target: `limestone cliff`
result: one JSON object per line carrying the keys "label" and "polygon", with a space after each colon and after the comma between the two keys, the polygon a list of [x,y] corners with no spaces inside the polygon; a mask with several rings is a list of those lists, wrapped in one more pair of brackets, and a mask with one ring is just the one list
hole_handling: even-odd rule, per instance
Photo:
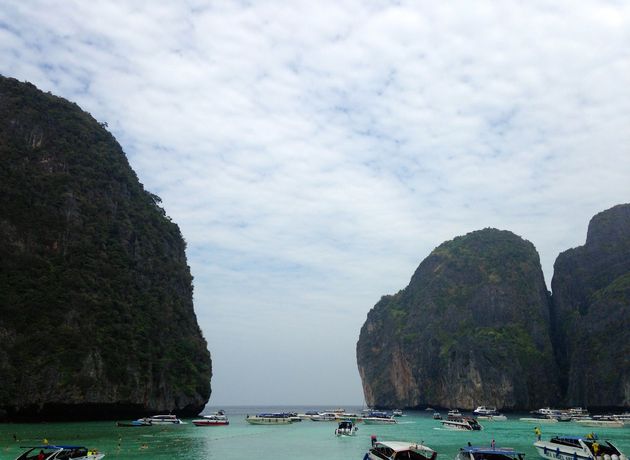
{"label": "limestone cliff", "polygon": [[158,197],[144,190],[115,139],[87,113],[74,104],[37,90],[34,86],[0,76],[0,415],[12,419],[28,418],[47,419],[106,418],[137,416],[150,412],[175,412],[181,415],[194,415],[203,408],[210,395],[211,362],[207,346],[198,326],[192,303],[192,279],[185,255],[185,243],[176,224],[166,216]]}
{"label": "limestone cliff", "polygon": [[627,333],[630,327],[630,204],[616,206],[593,217],[589,225],[585,245],[561,253],[555,263],[552,283],[553,295],[552,317],[556,350],[562,374],[567,377],[562,381],[567,404],[593,407],[630,406],[630,344]]}
{"label": "limestone cliff", "polygon": [[380,407],[416,407],[426,405],[469,409],[482,404],[514,409],[544,406],[558,399],[557,375],[549,332],[549,315],[550,299],[544,281],[538,255],[532,244],[509,232],[486,228],[449,241],[436,248],[420,265],[406,288],[394,295],[383,297],[368,314],[357,345],[357,359],[367,404]]}

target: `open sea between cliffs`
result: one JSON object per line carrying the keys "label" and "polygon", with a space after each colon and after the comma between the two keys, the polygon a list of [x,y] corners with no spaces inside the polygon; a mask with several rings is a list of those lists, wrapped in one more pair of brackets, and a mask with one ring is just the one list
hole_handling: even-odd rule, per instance
{"label": "open sea between cliffs", "polygon": [[[304,421],[285,426],[255,426],[245,423],[246,414],[276,411],[299,411],[326,409],[321,407],[224,407],[230,421],[230,426],[196,427],[188,419],[186,425],[133,428],[116,427],[115,422],[47,423],[31,424],[0,424],[0,460],[14,460],[23,450],[19,446],[38,445],[46,438],[51,444],[76,444],[98,449],[106,454],[105,459],[183,459],[268,460],[276,459],[299,460],[323,459],[340,460],[361,460],[370,445],[370,436],[375,435],[381,440],[397,440],[423,443],[437,451],[439,460],[453,460],[460,447],[470,442],[474,445],[490,445],[493,438],[498,446],[512,447],[525,453],[528,460],[540,459],[532,445],[535,439],[533,429],[535,424],[518,421],[519,414],[510,414],[507,422],[481,422],[485,429],[480,432],[461,432],[441,429],[439,421],[433,420],[431,412],[406,412],[397,425],[359,425],[358,436],[338,438],[333,435],[337,423]],[[593,430],[603,439],[610,439],[627,454],[630,450],[630,426],[618,429],[590,429],[568,422],[541,426],[544,439],[558,434],[583,435]],[[360,408],[346,406],[347,410],[360,411]]]}

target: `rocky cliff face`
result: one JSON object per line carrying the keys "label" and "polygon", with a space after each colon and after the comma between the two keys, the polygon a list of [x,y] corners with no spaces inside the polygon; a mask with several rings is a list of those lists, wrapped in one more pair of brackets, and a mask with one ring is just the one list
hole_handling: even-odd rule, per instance
{"label": "rocky cliff face", "polygon": [[630,406],[630,344],[627,333],[630,327],[630,204],[616,206],[593,217],[589,225],[585,245],[561,253],[555,263],[552,283],[553,295],[553,307],[552,312],[555,346],[562,373],[566,377],[563,381],[567,404],[595,407]]}
{"label": "rocky cliff face", "polygon": [[40,419],[106,418],[136,416],[150,412],[175,412],[181,415],[195,415],[205,406],[210,394],[211,360],[197,322],[192,303],[192,279],[185,255],[185,243],[176,224],[165,215],[158,197],[144,190],[115,139],[88,114],[72,103],[41,92],[31,85],[0,76],[0,414],[12,419],[33,417]]}
{"label": "rocky cliff face", "polygon": [[542,406],[558,398],[557,374],[549,332],[549,316],[550,300],[544,281],[538,255],[532,244],[509,232],[485,228],[440,245],[420,264],[407,287],[395,295],[383,297],[369,313],[357,345],[357,360],[368,405],[384,407],[433,405],[445,407],[472,408],[479,404],[489,404],[512,409]]}

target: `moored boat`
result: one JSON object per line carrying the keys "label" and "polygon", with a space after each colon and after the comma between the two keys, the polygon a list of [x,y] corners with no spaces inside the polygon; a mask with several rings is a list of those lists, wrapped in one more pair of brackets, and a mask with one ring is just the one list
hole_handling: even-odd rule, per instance
{"label": "moored boat", "polygon": [[548,408],[541,408],[537,410],[530,412],[533,418],[538,418],[543,420],[550,419],[555,419],[561,422],[568,422],[572,420],[572,419],[569,413],[547,407]]}
{"label": "moored boat", "polygon": [[294,423],[290,415],[286,413],[261,413],[256,415],[246,415],[246,421],[251,424],[258,425],[284,425]]}
{"label": "moored boat", "polygon": [[152,426],[152,423],[141,419],[142,420],[136,420],[129,422],[117,422],[117,426],[120,427],[145,427]]}
{"label": "moored boat", "polygon": [[400,409],[395,409],[392,411],[392,415],[395,417],[398,417],[403,416],[403,411]]}
{"label": "moored boat", "polygon": [[83,446],[63,445],[41,445],[37,446],[30,446],[22,447],[20,448],[29,449],[16,458],[16,460],[34,460],[39,458],[40,452],[46,460],[65,460],[69,459],[76,460],[100,460],[106,455],[93,449],[89,449]]}
{"label": "moored boat", "polygon": [[600,441],[594,436],[556,436],[547,441],[538,440],[533,444],[541,457],[550,460],[628,460],[628,457],[609,441]]}
{"label": "moored boat", "polygon": [[441,412],[437,412],[437,411],[433,413],[433,419],[438,420],[442,420],[442,417],[440,413]]}
{"label": "moored boat", "polygon": [[519,421],[539,424],[558,423],[558,419],[548,414],[546,415],[539,414],[535,414],[535,416],[533,417],[523,417],[518,419],[521,420]]}
{"label": "moored boat", "polygon": [[454,460],[524,460],[525,454],[508,447],[501,447],[493,446],[489,447],[473,446],[466,446],[468,447],[461,448]]}
{"label": "moored boat", "polygon": [[371,460],[395,460],[399,459],[420,460],[435,460],[438,454],[432,449],[421,444],[415,443],[396,441],[376,441],[373,437],[372,446],[364,458]]}
{"label": "moored boat", "polygon": [[183,424],[183,422],[174,415],[170,414],[165,415],[154,415],[149,417],[145,417],[137,420],[139,422],[148,422],[154,425],[174,425]]}
{"label": "moored boat", "polygon": [[479,420],[494,421],[507,421],[507,416],[498,413],[498,414],[491,415],[479,416],[475,417]]}
{"label": "moored boat", "polygon": [[346,420],[339,422],[338,426],[335,430],[335,436],[353,436],[357,434],[358,428],[352,420]]}
{"label": "moored boat", "polygon": [[452,430],[469,431],[479,431],[484,429],[474,418],[470,417],[465,417],[449,416],[446,420],[442,420],[441,423],[444,428]]}
{"label": "moored boat", "polygon": [[478,416],[486,416],[498,414],[496,407],[490,406],[479,406],[473,411],[473,415]]}
{"label": "moored boat", "polygon": [[221,410],[215,413],[202,416],[204,418],[191,421],[196,426],[218,426],[229,425],[229,421],[224,411]]}
{"label": "moored boat", "polygon": [[593,427],[617,428],[621,428],[625,426],[623,421],[612,418],[612,417],[608,418],[600,417],[602,418],[582,419],[578,419],[574,421],[582,426]]}
{"label": "moored boat", "polygon": [[332,422],[337,421],[337,414],[333,412],[320,412],[315,415],[312,415],[310,418],[311,421],[322,422]]}
{"label": "moored boat", "polygon": [[394,417],[393,416],[389,417],[384,417],[372,416],[370,417],[364,417],[363,420],[364,423],[370,425],[379,425],[392,424],[396,424],[398,423]]}

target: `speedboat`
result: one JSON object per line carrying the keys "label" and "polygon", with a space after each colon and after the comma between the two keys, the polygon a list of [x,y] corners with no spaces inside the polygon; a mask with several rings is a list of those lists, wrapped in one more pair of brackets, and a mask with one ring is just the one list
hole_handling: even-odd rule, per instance
{"label": "speedboat", "polygon": [[141,420],[136,420],[129,422],[117,422],[117,426],[120,427],[143,427],[152,426],[151,422],[140,419]]}
{"label": "speedboat", "polygon": [[479,431],[484,429],[474,418],[468,417],[456,417],[450,416],[445,420],[441,421],[443,428],[454,430],[471,431]]}
{"label": "speedboat", "polygon": [[394,409],[392,413],[394,417],[398,417],[403,416],[403,411],[400,409]]}
{"label": "speedboat", "polygon": [[77,460],[100,460],[106,455],[95,450],[81,446],[63,445],[41,445],[39,446],[33,446],[23,447],[21,448],[29,449],[16,458],[16,460],[33,460],[38,458],[38,454],[41,452],[46,460],[68,459]]}
{"label": "speedboat", "polygon": [[571,421],[571,417],[569,414],[556,409],[552,409],[548,407],[546,408],[541,408],[537,410],[529,412],[534,418],[538,418],[543,420],[552,418],[558,421],[562,422],[566,422]]}
{"label": "speedboat", "polygon": [[363,418],[363,423],[373,425],[378,424],[396,424],[398,423],[393,416],[385,412],[377,411],[373,411],[368,414],[368,416]]}
{"label": "speedboat", "polygon": [[593,427],[617,428],[621,428],[625,426],[624,422],[620,420],[616,419],[612,417],[594,417],[591,419],[579,419],[574,421],[582,426]]}
{"label": "speedboat", "polygon": [[551,416],[546,416],[544,417],[529,417],[519,418],[520,421],[534,423],[538,424],[557,423],[558,421],[559,420]]}
{"label": "speedboat", "polygon": [[433,419],[438,420],[442,420],[442,416],[441,416],[440,412],[434,412],[433,415]]}
{"label": "speedboat", "polygon": [[320,412],[315,415],[313,415],[309,418],[313,421],[320,422],[326,422],[337,421],[337,419],[338,415],[334,412]]}
{"label": "speedboat", "polygon": [[352,420],[345,420],[340,422],[337,429],[335,429],[335,436],[354,436],[358,430],[358,428]]}
{"label": "speedboat", "polygon": [[492,415],[479,416],[475,417],[479,420],[492,421],[507,421],[507,416],[506,416],[502,414],[499,413]]}
{"label": "speedboat", "polygon": [[501,447],[493,447],[470,446],[461,448],[454,460],[524,460],[525,454],[517,451],[511,448]]}
{"label": "speedboat", "polygon": [[576,407],[574,408],[569,408],[568,413],[569,417],[573,420],[589,419],[590,415],[587,410],[581,407]]}
{"label": "speedboat", "polygon": [[258,425],[284,425],[294,423],[289,413],[262,413],[255,415],[246,415],[246,421],[251,424]]}
{"label": "speedboat", "polygon": [[478,416],[485,416],[494,415],[498,414],[496,407],[486,406],[479,406],[473,411],[473,415]]}
{"label": "speedboat", "polygon": [[375,417],[364,417],[363,420],[364,423],[370,425],[398,424],[396,423],[398,423],[393,416],[391,417],[379,417],[373,416]]}
{"label": "speedboat", "polygon": [[229,425],[229,421],[224,411],[221,410],[217,412],[209,415],[204,415],[202,419],[193,420],[192,423],[196,426],[216,426]]}
{"label": "speedboat", "polygon": [[372,447],[368,452],[364,458],[371,460],[398,460],[402,459],[411,460],[435,460],[437,456],[437,452],[430,448],[421,444],[415,443],[396,441],[377,441],[373,438],[372,443]]}
{"label": "speedboat", "polygon": [[[605,441],[599,442],[595,436],[556,436],[547,441],[538,440],[533,444],[541,457],[551,460],[628,460],[628,457],[609,441]],[[597,455],[595,455],[594,443],[597,443]]]}
{"label": "speedboat", "polygon": [[149,417],[145,417],[137,420],[137,422],[148,422],[153,425],[167,425],[182,424],[183,422],[174,415],[169,414],[167,415],[154,415]]}

